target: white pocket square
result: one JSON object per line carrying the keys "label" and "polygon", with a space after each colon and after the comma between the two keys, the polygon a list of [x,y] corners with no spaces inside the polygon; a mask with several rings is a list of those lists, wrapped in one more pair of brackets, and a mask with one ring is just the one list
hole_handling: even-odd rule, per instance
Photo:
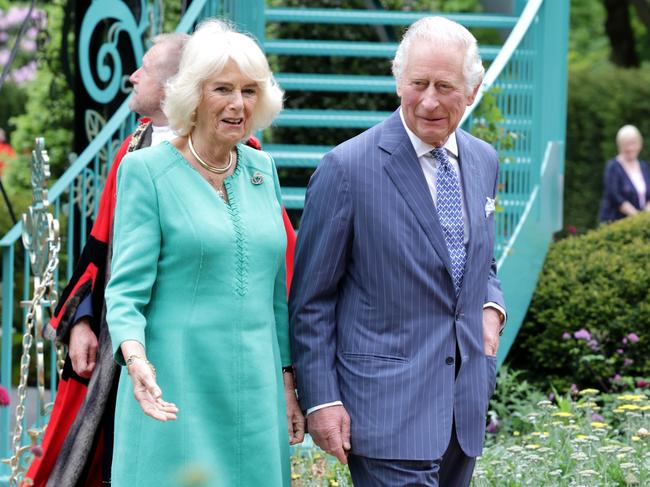
{"label": "white pocket square", "polygon": [[495,210],[495,199],[486,196],[485,213],[486,218],[490,218],[489,217]]}

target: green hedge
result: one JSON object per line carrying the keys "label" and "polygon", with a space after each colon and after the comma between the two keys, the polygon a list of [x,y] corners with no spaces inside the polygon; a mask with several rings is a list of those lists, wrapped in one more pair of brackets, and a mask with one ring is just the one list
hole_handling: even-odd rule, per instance
{"label": "green hedge", "polygon": [[[650,214],[645,213],[604,226],[580,236],[568,238],[552,244],[526,318],[508,359],[515,368],[527,369],[527,377],[537,384],[554,383],[560,391],[572,384],[609,389],[621,381],[644,378],[650,374],[650,356],[647,352],[650,341]],[[586,339],[585,330],[591,337]]]}
{"label": "green hedge", "polygon": [[564,226],[574,226],[579,234],[598,225],[598,208],[602,190],[602,179],[606,161],[616,156],[615,134],[621,126],[628,123],[635,124],[646,138],[646,145],[641,154],[641,159],[650,160],[650,68],[634,69],[621,69],[608,64],[577,68],[571,66],[569,74],[569,88],[566,151]]}

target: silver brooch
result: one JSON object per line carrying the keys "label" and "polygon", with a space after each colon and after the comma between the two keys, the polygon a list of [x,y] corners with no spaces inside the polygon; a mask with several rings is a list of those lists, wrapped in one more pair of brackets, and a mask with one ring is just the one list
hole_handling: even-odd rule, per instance
{"label": "silver brooch", "polygon": [[251,180],[252,184],[257,185],[263,184],[264,178],[261,172],[255,172],[251,178]]}

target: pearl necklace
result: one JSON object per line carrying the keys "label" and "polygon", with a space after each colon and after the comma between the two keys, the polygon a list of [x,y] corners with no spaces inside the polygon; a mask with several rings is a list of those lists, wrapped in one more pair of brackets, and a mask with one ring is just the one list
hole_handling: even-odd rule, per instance
{"label": "pearl necklace", "polygon": [[220,167],[214,166],[204,161],[198,154],[195,150],[193,145],[191,133],[188,136],[188,145],[189,149],[192,154],[203,168],[213,173],[218,174],[223,174],[227,172],[232,166],[233,162],[233,158],[232,149],[229,153],[229,161],[226,166]]}

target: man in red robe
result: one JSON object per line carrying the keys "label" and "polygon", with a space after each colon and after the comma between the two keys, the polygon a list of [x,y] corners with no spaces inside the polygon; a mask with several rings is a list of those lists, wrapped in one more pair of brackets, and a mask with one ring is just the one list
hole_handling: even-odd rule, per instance
{"label": "man in red robe", "polygon": [[[112,456],[114,410],[119,368],[113,359],[104,308],[104,289],[109,276],[112,229],[116,196],[116,177],[119,164],[126,153],[156,144],[174,137],[161,108],[166,80],[177,72],[182,48],[188,36],[176,33],[158,36],[143,58],[142,66],[131,75],[130,80],[133,85],[133,93],[128,106],[144,117],[134,132],[124,140],[115,157],[104,188],[97,217],[72,277],[62,294],[46,333],[69,345],[69,349],[55,402],[42,444],[43,455],[34,459],[25,477],[24,485],[51,486],[102,486],[109,482]],[[287,281],[289,286],[293,268],[293,252],[296,236],[284,208],[283,217],[287,234]],[[260,150],[259,141],[252,136],[247,144]]]}

